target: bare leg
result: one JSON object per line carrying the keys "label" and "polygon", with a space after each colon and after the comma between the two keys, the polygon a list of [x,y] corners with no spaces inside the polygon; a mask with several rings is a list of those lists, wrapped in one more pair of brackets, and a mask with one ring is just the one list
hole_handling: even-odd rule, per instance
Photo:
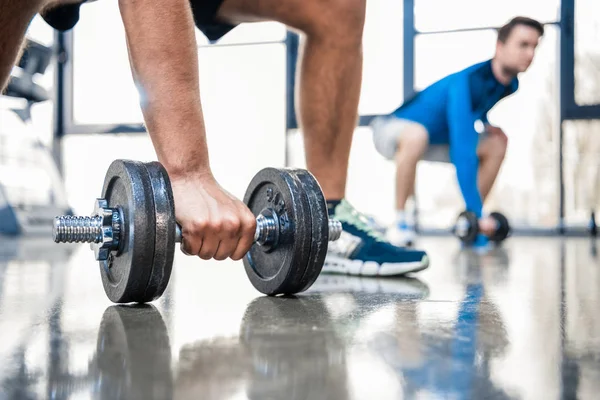
{"label": "bare leg", "polygon": [[417,165],[415,165],[415,172],[412,185],[411,186],[409,190],[408,195],[405,201],[404,205],[406,208],[406,201],[411,200],[415,201],[414,200],[415,193],[416,179],[416,171]]}
{"label": "bare leg", "polygon": [[33,18],[41,9],[44,3],[42,0],[0,0],[0,93],[5,89],[11,71],[20,54],[26,31],[30,22]]}
{"label": "bare leg", "polygon": [[226,0],[219,11],[219,17],[234,22],[265,20],[274,20],[300,30],[305,34],[299,62],[298,113],[304,136],[307,169],[313,173],[319,182],[327,199],[342,199],[345,194],[348,165],[353,133],[356,126],[362,74],[362,37],[365,14],[366,0],[332,0],[328,1],[308,0]]}
{"label": "bare leg", "polygon": [[76,3],[80,0],[0,0],[0,93],[2,93],[6,87],[10,73],[14,65],[20,58],[26,32],[31,21],[35,15],[45,9],[69,3]]}
{"label": "bare leg", "polygon": [[407,199],[414,194],[415,180],[417,163],[425,152],[428,146],[428,135],[425,129],[421,126],[417,124],[408,126],[401,134],[398,147],[396,154],[396,210],[400,211],[404,210]]}
{"label": "bare leg", "polygon": [[481,142],[477,150],[479,161],[478,186],[483,202],[489,194],[497,177],[501,166],[503,162],[507,147],[507,137],[501,129],[497,128],[491,128],[488,137]]}

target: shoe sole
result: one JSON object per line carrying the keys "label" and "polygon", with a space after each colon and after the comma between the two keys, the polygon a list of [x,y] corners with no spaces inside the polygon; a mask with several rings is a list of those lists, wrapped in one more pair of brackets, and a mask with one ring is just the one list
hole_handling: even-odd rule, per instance
{"label": "shoe sole", "polygon": [[397,276],[421,271],[429,267],[429,258],[425,254],[420,261],[399,263],[387,263],[379,264],[373,261],[349,260],[351,259],[328,255],[323,266],[322,273],[341,274],[360,276]]}

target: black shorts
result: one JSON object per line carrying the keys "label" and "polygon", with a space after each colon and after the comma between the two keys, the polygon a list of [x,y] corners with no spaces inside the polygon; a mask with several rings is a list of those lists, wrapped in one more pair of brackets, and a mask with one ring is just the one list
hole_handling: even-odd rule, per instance
{"label": "black shorts", "polygon": [[[217,41],[236,26],[223,22],[216,19],[217,12],[224,0],[190,0],[196,27],[201,30],[210,41]],[[82,2],[77,4],[70,4],[57,7],[43,13],[42,17],[49,25],[58,30],[64,31],[72,29],[77,23],[79,19],[80,8],[83,3],[97,0],[82,0]]]}

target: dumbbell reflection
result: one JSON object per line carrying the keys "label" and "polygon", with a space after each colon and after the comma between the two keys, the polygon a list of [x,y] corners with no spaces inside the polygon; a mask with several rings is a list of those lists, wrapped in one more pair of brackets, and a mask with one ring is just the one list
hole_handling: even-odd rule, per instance
{"label": "dumbbell reflection", "polygon": [[311,296],[304,298],[281,298],[263,297],[253,300],[248,306],[242,320],[239,337],[222,338],[202,341],[181,348],[177,377],[175,398],[180,399],[226,399],[242,391],[248,399],[308,399],[319,398],[344,399],[349,397],[345,342],[338,334],[323,299]]}

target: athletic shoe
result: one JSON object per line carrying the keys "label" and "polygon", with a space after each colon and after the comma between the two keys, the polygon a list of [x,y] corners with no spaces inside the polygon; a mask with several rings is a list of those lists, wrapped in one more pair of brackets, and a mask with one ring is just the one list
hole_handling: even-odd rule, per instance
{"label": "athletic shoe", "polygon": [[359,212],[346,200],[342,200],[335,208],[332,218],[341,222],[343,230],[339,239],[329,243],[323,271],[325,273],[335,273],[365,276],[395,276],[423,270],[429,266],[429,258],[424,251],[408,249],[394,246],[385,240],[382,234],[373,229],[369,224],[368,218],[363,214]]}

